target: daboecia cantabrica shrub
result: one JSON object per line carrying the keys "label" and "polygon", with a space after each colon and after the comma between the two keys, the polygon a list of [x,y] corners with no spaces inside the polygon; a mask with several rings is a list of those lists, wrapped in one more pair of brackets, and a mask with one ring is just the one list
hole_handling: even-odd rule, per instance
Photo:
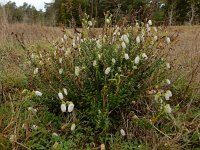
{"label": "daboecia cantabrica shrub", "polygon": [[165,61],[166,54],[170,44],[170,39],[163,30],[152,25],[151,19],[145,23],[137,23],[133,26],[121,27],[112,25],[112,15],[105,15],[105,28],[99,29],[92,28],[95,21],[89,21],[87,16],[83,21],[83,26],[80,32],[65,34],[54,46],[51,50],[35,51],[31,54],[31,61],[33,65],[33,85],[35,94],[40,97],[38,103],[49,106],[49,110],[62,114],[72,114],[70,121],[73,125],[70,130],[75,131],[77,126],[86,127],[91,127],[94,133],[102,135],[109,132],[120,131],[122,136],[129,134],[129,129],[125,124],[125,120],[147,119],[151,123],[155,123],[160,117],[171,113],[172,109],[170,105],[172,97],[172,93],[170,90],[171,81],[167,78],[170,72],[170,64]]}

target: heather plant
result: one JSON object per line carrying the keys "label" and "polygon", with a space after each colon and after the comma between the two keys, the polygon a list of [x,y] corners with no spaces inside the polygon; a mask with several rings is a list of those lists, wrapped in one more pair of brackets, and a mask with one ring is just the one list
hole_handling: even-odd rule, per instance
{"label": "heather plant", "polygon": [[[162,119],[166,118],[170,119],[172,110],[171,105],[172,93],[170,90],[171,81],[167,78],[170,73],[170,65],[165,59],[167,55],[167,51],[170,47],[170,39],[162,29],[152,26],[152,21],[150,20],[145,23],[139,21],[133,26],[120,27],[112,25],[112,15],[106,13],[105,18],[105,26],[96,33],[92,26],[96,23],[87,16],[83,19],[81,31],[76,31],[72,34],[65,33],[64,36],[49,49],[34,51],[30,56],[30,61],[32,65],[32,77],[31,86],[34,91],[35,96],[30,98],[37,103],[35,104],[47,106],[50,111],[63,117],[63,121],[62,130],[69,129],[73,132],[83,133],[86,137],[93,136],[94,140],[105,142],[110,133],[120,132],[121,136],[129,138],[136,136],[134,128],[140,130],[149,130],[155,127],[158,131],[157,124]],[[89,142],[88,138],[85,142]]]}

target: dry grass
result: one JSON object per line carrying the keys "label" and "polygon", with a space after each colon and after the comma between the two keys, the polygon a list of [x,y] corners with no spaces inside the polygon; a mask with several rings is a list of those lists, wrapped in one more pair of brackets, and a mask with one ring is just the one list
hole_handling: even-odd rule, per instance
{"label": "dry grass", "polygon": [[14,40],[16,40],[16,36],[20,37],[18,38],[23,38],[24,42],[28,43],[32,43],[40,41],[48,40],[49,41],[54,40],[59,37],[60,37],[62,33],[60,28],[52,27],[47,27],[35,25],[19,24],[15,24],[9,25],[3,24],[5,25],[0,25],[1,30],[0,31],[0,39],[1,39],[0,43],[5,42],[5,41],[10,42]]}
{"label": "dry grass", "polygon": [[30,47],[31,45],[35,45],[43,43],[47,44],[55,40],[62,35],[62,32],[60,28],[46,27],[36,25],[18,24],[0,24],[0,77],[0,82],[6,81],[4,83],[4,88],[9,87],[21,87],[21,85],[25,83],[21,82],[24,80],[25,76],[21,68],[22,68],[24,62],[26,58],[26,47]]}
{"label": "dry grass", "polygon": [[[188,85],[193,85],[194,90],[196,94],[200,94],[200,84],[199,86],[200,80],[200,26],[178,26],[176,27],[168,27],[167,29],[172,36],[173,41],[174,40],[173,48],[170,52],[169,58],[173,63],[172,68],[174,72],[172,77],[173,77],[175,81],[177,78],[180,78],[180,76],[184,76],[184,78],[188,80]],[[173,37],[177,37],[175,38],[173,39]]]}

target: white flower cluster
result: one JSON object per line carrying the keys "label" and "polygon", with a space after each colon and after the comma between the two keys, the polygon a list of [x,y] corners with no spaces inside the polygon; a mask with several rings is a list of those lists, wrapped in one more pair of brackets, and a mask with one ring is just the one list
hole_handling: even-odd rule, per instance
{"label": "white flower cluster", "polygon": [[[74,108],[74,104],[71,102],[69,102],[68,107],[68,112],[72,112]],[[67,108],[65,103],[62,103],[61,106],[61,110],[62,112],[66,112]]]}
{"label": "white flower cluster", "polygon": [[171,113],[172,112],[172,108],[171,108],[170,104],[166,103],[165,104],[162,97],[164,97],[166,101],[169,101],[172,96],[172,92],[169,90],[168,89],[165,93],[162,89],[161,92],[157,93],[154,97],[154,99],[156,102],[160,102],[161,107],[160,108],[160,109],[165,111],[167,113]]}
{"label": "white flower cluster", "polygon": [[167,113],[171,113],[172,111],[172,107],[171,109],[170,104],[166,104],[164,107],[165,112]]}
{"label": "white flower cluster", "polygon": [[[61,107],[61,111],[64,112],[69,111],[67,112],[72,112],[74,109],[74,104],[71,102],[67,101],[66,103],[62,102]],[[61,91],[60,93],[59,91],[58,96],[61,101],[63,101],[64,97],[63,93]],[[68,92],[66,88],[63,88],[63,91],[66,96],[68,95]],[[66,104],[68,104],[68,109],[66,105]]]}
{"label": "white flower cluster", "polygon": [[38,126],[36,125],[32,125],[31,129],[33,130],[37,130],[38,128]]}
{"label": "white flower cluster", "polygon": [[167,100],[171,99],[169,98],[172,97],[172,92],[169,90],[168,89],[164,95],[166,100]]}

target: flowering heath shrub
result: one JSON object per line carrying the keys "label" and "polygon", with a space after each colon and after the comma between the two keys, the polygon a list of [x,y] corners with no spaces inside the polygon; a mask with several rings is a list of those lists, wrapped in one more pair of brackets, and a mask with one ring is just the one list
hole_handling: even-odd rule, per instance
{"label": "flowering heath shrub", "polygon": [[135,26],[120,27],[112,25],[112,15],[105,15],[105,25],[103,29],[94,30],[92,27],[95,22],[88,20],[88,15],[83,21],[83,26],[80,32],[76,32],[73,34],[65,35],[56,43],[52,49],[40,51],[34,51],[30,58],[33,65],[33,85],[35,93],[40,100],[38,102],[48,106],[50,110],[54,111],[61,114],[71,114],[71,131],[75,131],[79,128],[90,127],[96,135],[102,135],[109,132],[118,131],[123,137],[127,136],[131,132],[125,125],[126,120],[145,119],[151,123],[156,123],[162,115],[168,115],[174,111],[170,105],[172,97],[172,93],[170,90],[171,81],[167,78],[170,71],[170,64],[165,61],[166,51],[169,47],[170,43],[170,38],[159,28],[153,27],[151,19],[145,23],[136,23]]}

